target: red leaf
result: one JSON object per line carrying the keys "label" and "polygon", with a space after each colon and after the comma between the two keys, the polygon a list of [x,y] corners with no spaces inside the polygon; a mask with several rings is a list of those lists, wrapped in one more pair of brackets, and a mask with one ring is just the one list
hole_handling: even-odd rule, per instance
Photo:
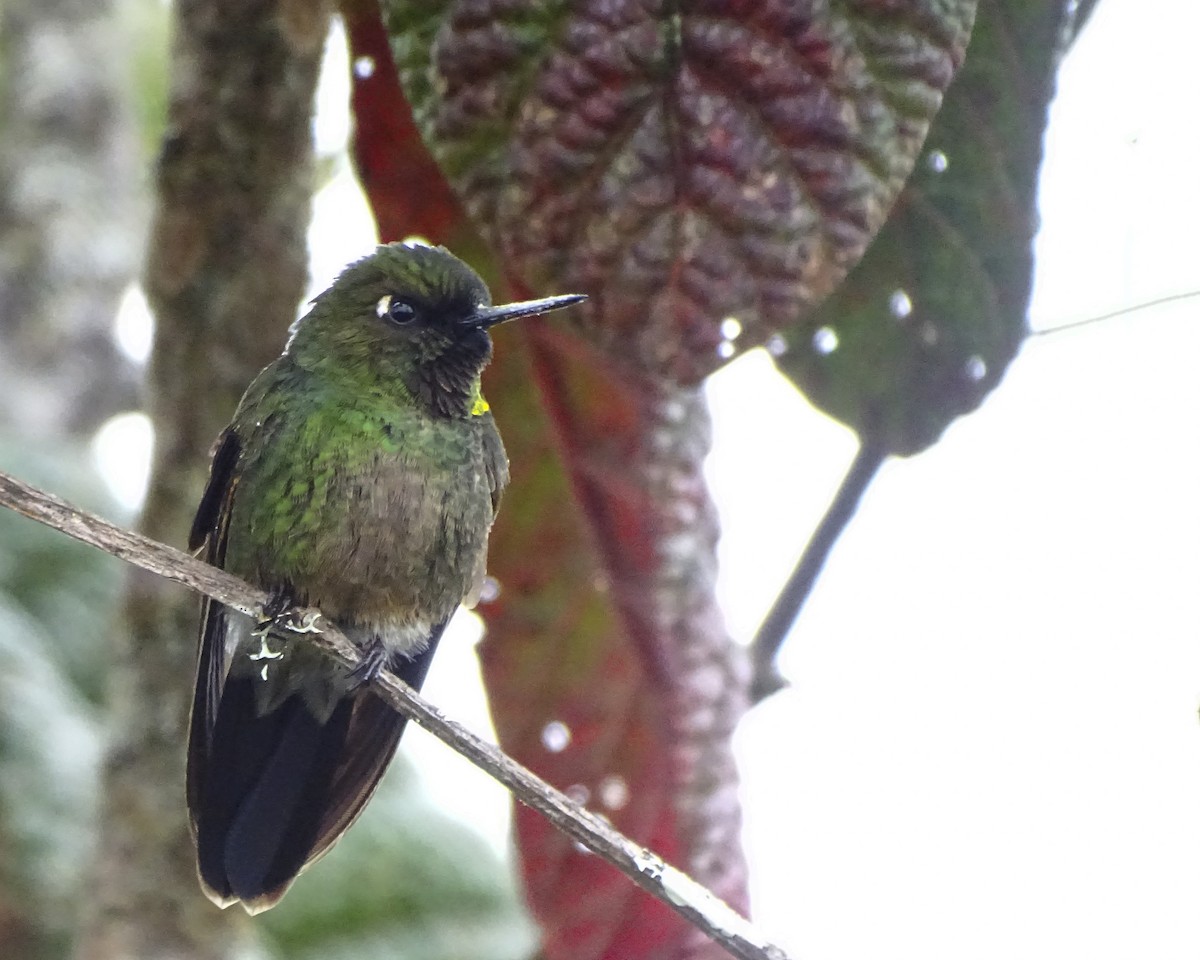
{"label": "red leaf", "polygon": [[416,235],[435,243],[445,242],[461,222],[462,212],[438,165],[426,149],[413,122],[411,109],[401,90],[386,35],[375,3],[361,0],[345,0],[341,9],[349,42],[352,66],[351,106],[355,120],[352,147],[357,173],[376,220],[380,239],[385,242]]}
{"label": "red leaf", "polygon": [[692,383],[724,362],[720,324],[730,314],[741,320],[740,348],[759,344],[825,297],[864,252],[910,171],[931,118],[966,48],[975,0],[848,0],[835,4],[813,0],[583,0],[549,5],[533,0],[390,1],[388,6],[397,62],[428,142],[508,271],[540,290],[578,290],[591,295],[582,332],[626,363]]}
{"label": "red leaf", "polygon": [[[546,323],[537,323],[530,338],[533,369],[502,343],[487,384],[512,460],[512,490],[520,492],[520,503],[507,502],[492,537],[491,566],[501,576],[502,597],[484,610],[490,626],[480,653],[503,749],[614,822],[615,827],[689,871],[734,905],[745,911],[745,872],[738,844],[739,817],[729,735],[743,707],[745,685],[739,652],[729,645],[711,595],[711,543],[716,531],[699,473],[707,445],[702,407],[696,418],[696,396],[648,396],[633,382],[614,380],[594,356],[580,355]],[[523,807],[517,813],[518,837],[530,903],[546,933],[545,955],[553,960],[623,960],[725,956],[675,915]],[[568,483],[539,405],[550,408],[573,475]],[[686,545],[673,565],[663,563],[662,546],[678,537],[699,537],[701,546]],[[591,526],[592,538],[571,502],[571,484]],[[602,573],[589,546],[598,542],[606,571]],[[571,741],[560,750],[554,738],[566,729]]]}

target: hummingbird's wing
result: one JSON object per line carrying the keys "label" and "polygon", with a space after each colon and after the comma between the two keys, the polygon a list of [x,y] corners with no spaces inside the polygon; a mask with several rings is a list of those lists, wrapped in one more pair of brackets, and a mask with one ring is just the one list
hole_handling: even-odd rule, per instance
{"label": "hummingbird's wing", "polygon": [[[509,462],[499,433],[493,419],[490,425],[491,429],[485,431],[483,435],[484,461],[486,474],[490,489],[494,518],[499,508],[500,500],[509,481]],[[491,413],[486,415],[491,419]]]}
{"label": "hummingbird's wing", "polygon": [[[356,692],[344,749],[334,772],[326,806],[311,844],[305,867],[322,856],[355,821],[376,789],[392,758],[408,720],[368,689]],[[411,658],[395,656],[389,666],[390,672],[416,690],[420,691],[448,618],[433,628],[428,646]]]}
{"label": "hummingbird's wing", "polygon": [[[202,626],[197,673],[189,734],[187,792],[189,811],[197,811],[200,797],[202,776],[209,750],[226,670],[227,609],[221,604],[205,596],[202,605]],[[189,549],[195,551],[203,547],[202,559],[215,566],[224,568],[229,518],[237,481],[237,470],[242,444],[234,428],[230,426],[220,437],[213,458],[208,482],[195,516],[189,538]]]}

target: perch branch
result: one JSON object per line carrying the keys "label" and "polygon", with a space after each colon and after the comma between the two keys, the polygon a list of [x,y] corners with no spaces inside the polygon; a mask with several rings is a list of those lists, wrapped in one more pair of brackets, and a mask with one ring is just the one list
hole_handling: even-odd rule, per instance
{"label": "perch branch", "polygon": [[[440,712],[398,679],[385,672],[374,684],[382,698],[506,786],[522,802],[541,812],[559,829],[613,865],[650,894],[662,901],[740,960],[787,960],[787,954],[769,942],[746,920],[701,885],[648,850],[616,831],[606,820],[586,810],[499,750]],[[0,504],[145,570],[177,582],[247,615],[258,616],[268,594],[183,552],[121,528],[0,472]],[[310,640],[352,668],[359,662],[359,652],[336,627],[323,619],[324,629]],[[300,613],[317,614],[315,608]]]}

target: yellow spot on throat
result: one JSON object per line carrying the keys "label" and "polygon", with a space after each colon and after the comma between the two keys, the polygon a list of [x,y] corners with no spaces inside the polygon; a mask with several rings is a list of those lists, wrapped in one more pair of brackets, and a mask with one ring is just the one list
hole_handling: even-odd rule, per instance
{"label": "yellow spot on throat", "polygon": [[477,395],[471,408],[470,413],[471,416],[480,416],[490,410],[490,406],[482,395]]}

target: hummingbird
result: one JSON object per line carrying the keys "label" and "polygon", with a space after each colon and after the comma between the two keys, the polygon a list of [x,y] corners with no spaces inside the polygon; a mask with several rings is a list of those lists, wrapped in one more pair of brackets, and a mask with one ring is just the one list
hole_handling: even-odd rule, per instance
{"label": "hummingbird", "polygon": [[[214,448],[209,477],[192,525],[188,546],[209,561],[264,589],[271,597],[259,621],[208,599],[202,605],[196,684],[188,740],[186,791],[201,888],[222,909],[238,901],[252,914],[275,906],[301,871],[327,851],[363,811],[395,752],[407,720],[375,695],[370,682],[385,669],[419,689],[446,624],[460,604],[473,605],[483,581],[488,537],[508,476],[508,460],[479,379],[492,354],[491,326],[568,306],[586,298],[572,294],[493,307],[485,282],[467,265],[444,248],[410,242],[387,244],[347,267],[293,327],[284,352],[254,379]],[[354,642],[363,659],[353,671],[318,650],[291,612],[315,605]]]}

